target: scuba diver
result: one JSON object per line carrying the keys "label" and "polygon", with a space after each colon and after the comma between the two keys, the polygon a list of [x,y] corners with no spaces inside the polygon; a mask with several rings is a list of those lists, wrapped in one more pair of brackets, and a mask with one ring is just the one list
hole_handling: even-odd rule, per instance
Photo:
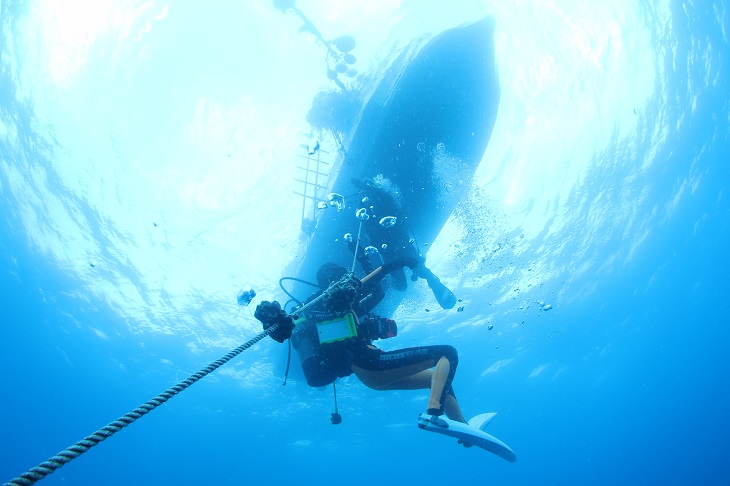
{"label": "scuba diver", "polygon": [[[403,213],[400,205],[391,191],[387,190],[372,179],[365,179],[361,180],[352,178],[351,182],[357,189],[364,201],[382,215],[394,216],[393,220],[398,220],[399,224],[383,225],[376,217],[363,221],[363,230],[372,244],[383,249],[381,255],[385,261],[394,260],[404,257],[418,258],[422,263],[424,259],[419,251],[407,223],[407,215]],[[413,279],[420,278],[424,279],[432,290],[442,309],[452,309],[458,301],[453,294],[424,263],[415,267]],[[390,273],[392,287],[401,291],[405,290],[407,286],[407,280],[404,272],[400,267]]]}
{"label": "scuba diver", "polygon": [[[458,363],[456,348],[448,345],[419,346],[387,351],[379,349],[373,344],[375,340],[392,338],[398,334],[395,320],[376,315],[373,311],[385,297],[383,278],[397,272],[405,279],[404,268],[409,266],[412,280],[425,279],[442,308],[451,309],[458,299],[425,265],[425,260],[414,245],[396,243],[404,241],[403,234],[383,233],[379,235],[376,226],[367,223],[372,219],[364,207],[354,212],[359,224],[357,239],[345,235],[344,240],[354,256],[350,269],[331,262],[321,265],[316,273],[316,284],[292,277],[284,277],[279,281],[293,280],[319,288],[316,292],[303,302],[281,287],[292,299],[282,307],[277,301],[262,301],[253,313],[273,339],[281,343],[287,341],[297,350],[308,386],[319,387],[333,384],[335,411],[331,415],[332,424],[341,424],[342,418],[337,411],[336,379],[354,374],[365,386],[375,390],[430,390],[425,412],[418,415],[417,428],[455,438],[466,447],[476,446],[514,463],[516,455],[510,447],[484,430],[497,413],[483,413],[465,420],[452,386]],[[370,257],[374,255],[372,246],[360,247],[363,230],[367,235],[368,242],[378,244],[379,237],[385,237],[406,254],[388,254],[388,260],[378,258],[382,264],[374,269]],[[366,182],[359,189],[367,194],[361,202],[371,201],[392,214],[398,214],[396,205],[387,206],[386,195],[378,194],[377,187]],[[395,225],[382,222],[398,217],[388,215],[377,224],[391,230]],[[366,277],[359,278],[354,274],[357,262]],[[291,302],[297,303],[292,308],[288,307]]]}
{"label": "scuba diver", "polygon": [[[415,258],[403,257],[372,270],[366,265],[367,276],[359,279],[345,268],[334,263],[324,263],[317,272],[317,280],[320,290],[288,314],[277,301],[263,301],[256,308],[255,317],[262,322],[264,330],[278,323],[278,329],[270,334],[273,339],[281,343],[290,338],[299,355],[306,380],[310,386],[319,387],[334,383],[337,378],[354,374],[364,385],[376,390],[405,390],[430,389],[426,413],[435,418],[444,414],[453,421],[466,422],[455,396],[452,383],[458,364],[458,356],[455,348],[447,345],[420,346],[384,352],[373,345],[373,341],[393,337],[398,333],[396,323],[391,319],[375,315],[371,311],[385,296],[380,281],[390,273],[408,267],[416,274],[422,263]],[[333,424],[339,423],[341,417],[335,412],[332,420]]]}

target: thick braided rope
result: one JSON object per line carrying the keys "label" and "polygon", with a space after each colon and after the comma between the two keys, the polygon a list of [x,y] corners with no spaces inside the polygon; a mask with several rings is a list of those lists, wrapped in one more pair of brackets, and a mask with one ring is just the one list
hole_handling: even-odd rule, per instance
{"label": "thick braided rope", "polygon": [[3,486],[25,486],[34,484],[99,443],[148,413],[188,387],[212,372],[279,328],[279,324],[275,324],[253,338],[191,376],[163,392],[147,402],[52,457],[46,461],[4,484]]}

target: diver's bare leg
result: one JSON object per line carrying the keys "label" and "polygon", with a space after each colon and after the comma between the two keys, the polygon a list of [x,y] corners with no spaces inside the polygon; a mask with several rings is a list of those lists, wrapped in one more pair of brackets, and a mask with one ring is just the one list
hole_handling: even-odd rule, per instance
{"label": "diver's bare leg", "polygon": [[454,396],[449,394],[445,396],[444,403],[444,411],[448,418],[460,422],[467,423],[467,422],[463,415],[457,400]]}
{"label": "diver's bare leg", "polygon": [[451,368],[451,364],[445,357],[441,357],[438,361],[433,372],[431,380],[431,391],[428,403],[428,409],[435,409],[437,410],[441,408],[441,400]]}
{"label": "diver's bare leg", "polygon": [[[431,389],[428,408],[440,408],[440,401],[451,366],[449,360],[443,357],[438,360],[435,370],[425,369],[433,366],[432,362],[423,362],[395,370],[382,371],[368,370],[353,365],[353,370],[362,383],[375,390],[402,390]],[[450,419],[462,422],[466,422],[456,398],[448,393],[444,398],[444,412]]]}
{"label": "diver's bare leg", "polygon": [[[441,398],[444,394],[444,390],[451,368],[451,364],[446,357],[441,357],[437,363],[432,375],[431,386],[431,392],[428,404],[428,409],[441,409]],[[458,402],[454,396],[447,393],[444,397],[444,411],[449,419],[466,423]]]}

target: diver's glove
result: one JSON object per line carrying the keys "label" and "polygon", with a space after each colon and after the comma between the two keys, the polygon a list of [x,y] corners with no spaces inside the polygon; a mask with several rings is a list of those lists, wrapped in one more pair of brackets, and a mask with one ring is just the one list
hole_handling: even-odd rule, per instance
{"label": "diver's glove", "polygon": [[352,274],[346,274],[339,280],[331,284],[322,294],[322,302],[325,307],[336,312],[345,312],[352,309],[362,287],[362,282]]}
{"label": "diver's glove", "polygon": [[268,336],[280,343],[282,343],[290,337],[295,326],[292,319],[281,307],[277,301],[270,302],[266,301],[262,301],[256,308],[254,315],[263,325],[264,330],[278,323],[279,328]]}

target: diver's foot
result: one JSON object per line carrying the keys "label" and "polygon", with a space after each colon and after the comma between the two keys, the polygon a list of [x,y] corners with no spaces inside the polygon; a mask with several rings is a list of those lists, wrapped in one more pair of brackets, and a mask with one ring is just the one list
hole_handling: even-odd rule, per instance
{"label": "diver's foot", "polygon": [[465,443],[462,439],[458,439],[457,442],[457,443],[462,445],[466,448],[470,448],[473,447],[473,444],[466,442]]}
{"label": "diver's foot", "polygon": [[[425,429],[429,426],[435,426],[443,428],[447,428],[449,427],[448,423],[444,420],[439,417],[444,413],[437,409],[428,409],[426,413],[420,413],[418,420],[418,425],[420,429]],[[438,413],[430,413],[435,410]]]}

